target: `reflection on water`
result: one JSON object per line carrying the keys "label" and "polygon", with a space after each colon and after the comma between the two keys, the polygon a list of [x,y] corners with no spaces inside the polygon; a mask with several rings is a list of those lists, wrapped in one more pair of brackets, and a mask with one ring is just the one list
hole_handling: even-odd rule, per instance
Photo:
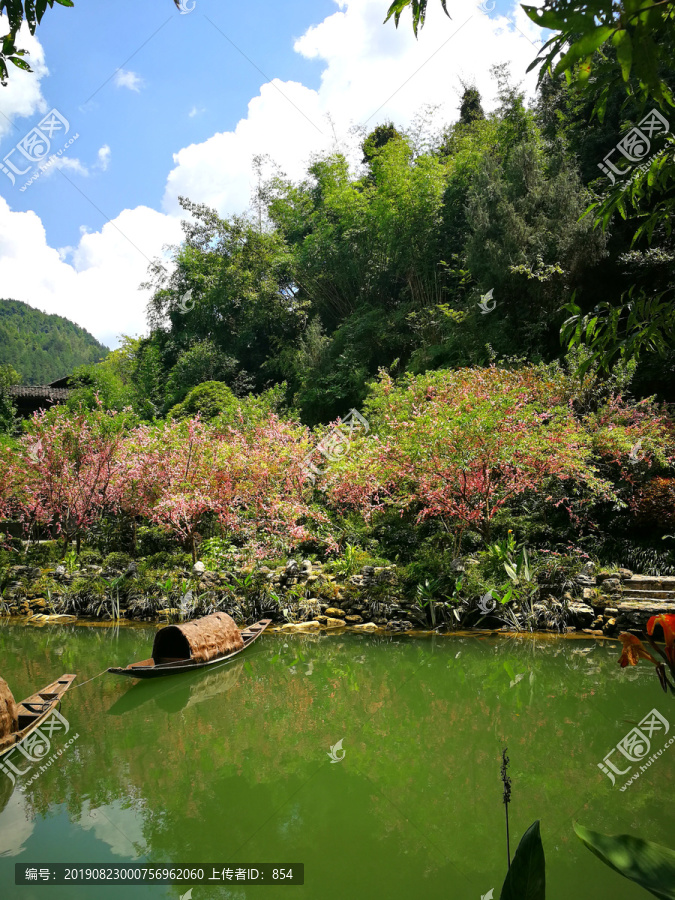
{"label": "reflection on water", "polygon": [[78,821],[79,826],[85,831],[92,830],[97,839],[107,844],[112,854],[125,859],[136,859],[145,851],[145,844],[142,831],[142,821],[133,807],[125,807],[121,800],[114,801],[94,809],[90,808],[89,801],[85,800],[82,805],[81,815]]}
{"label": "reflection on water", "polygon": [[[499,765],[502,746],[508,743],[513,783],[511,827],[516,840],[535,818],[540,818],[547,860],[548,900],[613,896],[613,900],[640,900],[644,892],[604,867],[573,835],[572,820],[609,833],[631,832],[675,846],[675,814],[671,803],[675,747],[623,794],[597,767],[615,744],[654,707],[675,722],[675,708],[647,668],[620,671],[616,642],[474,635],[395,637],[349,635],[266,635],[231,665],[135,684],[108,674],[68,693],[61,709],[81,738],[23,793],[0,782],[0,867],[4,896],[33,899],[39,888],[12,887],[14,862],[120,863],[146,860],[157,864],[304,862],[306,883],[290,895],[311,898],[450,898],[473,900],[502,885],[505,853]],[[0,672],[21,697],[65,671],[79,672],[77,684],[122,661],[146,656],[153,628],[24,627],[5,624],[0,627]],[[281,888],[208,886],[193,889],[193,900],[209,897],[270,898]],[[187,888],[157,886],[106,888],[105,897],[179,897]],[[50,900],[67,900],[69,888],[49,887]],[[328,751],[341,739],[345,757],[333,763]]]}
{"label": "reflection on water", "polygon": [[244,667],[242,659],[214,666],[208,670],[198,670],[178,676],[136,682],[108,711],[111,715],[123,715],[149,702],[153,702],[166,712],[178,712],[196,704],[215,699],[235,686]]}
{"label": "reflection on water", "polygon": [[19,790],[13,791],[11,782],[6,777],[0,785],[0,856],[7,857],[17,856],[25,851],[25,843],[34,830],[34,823],[31,815],[27,812],[25,797]]}

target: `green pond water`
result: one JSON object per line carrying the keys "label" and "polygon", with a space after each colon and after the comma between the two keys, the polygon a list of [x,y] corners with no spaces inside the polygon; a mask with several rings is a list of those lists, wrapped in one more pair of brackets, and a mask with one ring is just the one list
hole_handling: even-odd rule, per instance
{"label": "green pond water", "polygon": [[[152,885],[134,887],[14,886],[14,863],[130,864],[305,863],[305,886],[194,886],[191,900],[214,897],[251,898],[443,898],[478,900],[492,889],[497,900],[507,865],[499,773],[501,748],[507,743],[513,788],[510,816],[513,851],[526,827],[540,818],[547,865],[547,900],[643,900],[650,895],[605,867],[575,838],[572,821],[606,833],[631,833],[675,847],[674,743],[624,793],[620,789],[639,764],[613,786],[597,766],[611,749],[655,707],[675,727],[675,699],[662,693],[650,666],[621,671],[616,642],[524,636],[470,635],[404,637],[266,634],[236,662],[215,669],[140,683],[107,674],[66,694],[61,710],[77,738],[39,778],[25,786],[36,768],[12,784],[0,771],[0,898],[180,898],[188,886]],[[78,672],[77,685],[104,669],[149,656],[153,627],[24,626],[0,623],[0,671],[19,700],[66,672]],[[328,751],[342,740],[342,760],[333,764]],[[668,740],[660,731],[652,737],[654,751]],[[68,738],[55,735],[52,750]]]}

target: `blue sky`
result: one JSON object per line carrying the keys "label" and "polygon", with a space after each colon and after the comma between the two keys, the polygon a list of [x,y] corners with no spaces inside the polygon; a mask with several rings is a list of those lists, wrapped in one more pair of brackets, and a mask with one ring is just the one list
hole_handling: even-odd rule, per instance
{"label": "blue sky", "polygon": [[[45,49],[51,76],[43,89],[49,105],[58,108],[80,135],[73,153],[91,168],[101,145],[111,147],[109,170],[76,184],[86,192],[86,198],[58,177],[33,186],[15,199],[16,209],[38,209],[50,240],[55,247],[77,242],[81,225],[97,231],[105,221],[94,205],[112,217],[122,208],[143,204],[159,209],[173,154],[188,144],[202,142],[217,131],[231,130],[246,115],[248,103],[267,79],[216,30],[216,26],[266,73],[284,80],[297,80],[311,87],[319,86],[321,65],[288,50],[311,22],[320,21],[335,10],[331,0],[296,0],[292,3],[252,2],[235,6],[215,0],[195,0],[193,13],[180,15],[171,0],[115,0],[102,15],[101,4],[77,0],[75,9],[49,9],[37,34]],[[120,67],[141,79],[135,90],[118,86],[114,72]],[[14,128],[2,143],[0,150],[22,135]],[[32,126],[31,116],[23,121]]]}
{"label": "blue sky", "polygon": [[[150,260],[181,238],[179,194],[215,207],[222,216],[245,211],[253,184],[252,155],[266,152],[292,177],[301,178],[311,154],[340,149],[353,156],[361,132],[388,118],[407,128],[425,103],[439,105],[447,122],[456,118],[462,79],[476,82],[489,109],[494,86],[488,71],[494,63],[509,62],[518,81],[537,51],[521,31],[535,40],[541,35],[516,6],[501,1],[486,14],[475,0],[451,0],[452,22],[431,1],[427,25],[416,42],[407,17],[397,31],[391,22],[383,25],[388,0],[294,0],[293,4],[254,0],[244,4],[227,4],[219,0],[184,0],[190,12],[180,15],[172,0],[120,0],[105,4],[75,0],[75,8],[49,8],[35,35],[18,42],[31,50],[32,75],[11,68],[9,87],[0,88],[0,160],[54,108],[68,122],[68,133],[55,132],[50,154],[78,135],[46,171],[21,190],[38,168],[36,164],[14,184],[0,173],[0,296],[23,300],[38,308],[70,317],[112,347],[120,335],[144,332],[147,292],[137,290]],[[31,166],[16,150],[10,159]],[[532,90],[533,78],[528,75],[524,87]]]}

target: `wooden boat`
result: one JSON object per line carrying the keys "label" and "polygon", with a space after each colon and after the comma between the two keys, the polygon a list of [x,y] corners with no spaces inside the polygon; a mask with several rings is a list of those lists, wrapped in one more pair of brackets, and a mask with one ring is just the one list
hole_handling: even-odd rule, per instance
{"label": "wooden boat", "polygon": [[0,678],[0,758],[4,755],[41,725],[60,702],[63,696],[77,676],[73,674],[63,674],[61,678],[17,704],[6,682]]}
{"label": "wooden boat", "polygon": [[155,636],[152,657],[123,667],[110,667],[107,672],[137,678],[154,678],[209,667],[230,659],[240,653],[256,640],[271,623],[272,619],[264,619],[240,631],[231,617],[222,611],[185,623],[170,625],[159,629]]}

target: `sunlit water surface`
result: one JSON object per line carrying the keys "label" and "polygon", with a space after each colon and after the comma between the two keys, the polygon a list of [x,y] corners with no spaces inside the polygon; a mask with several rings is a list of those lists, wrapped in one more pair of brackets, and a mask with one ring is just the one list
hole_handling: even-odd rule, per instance
{"label": "sunlit water surface", "polygon": [[[675,701],[662,693],[650,666],[619,670],[617,642],[489,635],[390,637],[347,634],[340,636],[266,635],[236,662],[214,669],[138,684],[107,674],[67,693],[61,709],[78,739],[30,786],[0,776],[0,897],[49,900],[180,897],[187,886],[96,887],[14,886],[14,863],[68,862],[86,864],[305,863],[305,886],[197,886],[191,898],[353,898],[478,900],[492,889],[498,899],[506,865],[504,817],[499,771],[502,746],[508,745],[513,790],[510,811],[512,852],[525,828],[539,818],[547,860],[547,900],[644,900],[645,892],[602,865],[574,836],[572,821],[609,833],[632,833],[675,847],[675,744],[623,793],[597,766],[616,743],[654,708],[675,725]],[[23,626],[0,623],[0,671],[19,700],[67,671],[78,673],[77,685],[108,667],[148,656],[155,628]],[[341,761],[332,763],[329,751],[340,740],[342,746]],[[666,742],[654,735],[654,750]]]}

